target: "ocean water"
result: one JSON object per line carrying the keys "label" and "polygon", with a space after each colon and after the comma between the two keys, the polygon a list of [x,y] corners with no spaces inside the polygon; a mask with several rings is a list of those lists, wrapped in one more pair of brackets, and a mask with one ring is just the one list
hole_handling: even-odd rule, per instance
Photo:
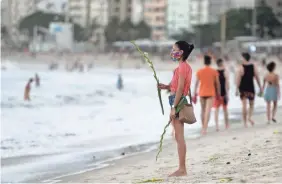
{"label": "ocean water", "polygon": [[[43,178],[65,174],[79,170],[96,166],[104,160],[116,158],[128,153],[134,153],[148,149],[158,142],[164,126],[168,122],[169,108],[166,91],[162,93],[165,115],[162,116],[156,90],[156,84],[150,70],[134,70],[96,69],[83,73],[75,72],[69,73],[62,70],[50,71],[44,68],[21,67],[9,63],[6,70],[1,72],[1,144],[2,182],[17,182],[30,181],[34,178]],[[24,88],[28,79],[34,76],[35,72],[39,74],[41,81],[41,86],[37,89],[33,84],[31,92],[31,102],[23,102],[23,96]],[[235,96],[235,86],[231,85],[229,109],[233,110],[239,110],[241,106],[239,98]],[[185,128],[187,138],[199,136],[200,122]],[[172,76],[172,71],[157,72],[160,79],[163,83],[168,83]],[[125,88],[120,92],[116,87],[118,73],[122,73]],[[196,104],[195,109],[196,116],[200,120],[200,105]],[[256,107],[264,106],[263,98],[257,98]],[[209,126],[214,126],[213,115]],[[231,75],[230,79],[233,84],[235,78]],[[165,138],[170,138],[170,131]]]}

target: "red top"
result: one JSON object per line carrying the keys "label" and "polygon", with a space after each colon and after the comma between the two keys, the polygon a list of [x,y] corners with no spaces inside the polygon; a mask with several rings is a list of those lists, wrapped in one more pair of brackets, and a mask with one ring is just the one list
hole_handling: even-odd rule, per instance
{"label": "red top", "polygon": [[192,69],[190,65],[186,62],[181,62],[177,68],[174,71],[173,77],[170,84],[170,90],[175,93],[177,91],[178,85],[179,76],[181,75],[185,78],[184,85],[183,95],[186,96],[188,95],[189,89],[191,84],[192,74]]}

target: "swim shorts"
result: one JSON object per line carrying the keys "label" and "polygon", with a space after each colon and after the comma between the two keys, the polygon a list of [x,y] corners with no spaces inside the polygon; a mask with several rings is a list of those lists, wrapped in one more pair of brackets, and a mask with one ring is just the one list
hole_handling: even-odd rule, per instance
{"label": "swim shorts", "polygon": [[253,100],[255,99],[255,93],[251,92],[248,92],[240,91],[240,96],[241,100],[245,98],[247,98],[247,99],[252,101]]}
{"label": "swim shorts", "polygon": [[223,106],[223,108],[227,108],[228,103],[228,99],[224,96],[222,96],[218,98],[215,98],[213,107],[216,108],[220,108],[218,107]]}

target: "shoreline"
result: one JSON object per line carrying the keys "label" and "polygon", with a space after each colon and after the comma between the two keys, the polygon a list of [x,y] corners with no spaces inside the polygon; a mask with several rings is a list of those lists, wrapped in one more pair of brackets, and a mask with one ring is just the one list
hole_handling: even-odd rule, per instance
{"label": "shoreline", "polygon": [[[103,168],[111,167],[111,164],[130,157],[142,154],[149,152],[156,151],[158,146],[158,139],[157,141],[130,145],[116,149],[112,150],[106,150],[103,156],[110,155],[116,155],[113,157],[109,157],[103,160],[96,160],[89,163],[91,165],[85,164],[78,164],[85,161],[89,162],[92,157],[100,157],[98,152],[89,152],[85,155],[80,155],[81,161],[77,160],[75,161],[79,166],[72,171],[67,169],[68,165],[74,164],[68,160],[64,163],[64,161],[58,163],[61,169],[52,171],[58,174],[50,173],[46,169],[46,174],[41,175],[39,172],[39,177],[31,178],[23,181],[26,182],[42,182],[48,181],[52,178],[60,178],[65,176],[69,176],[76,175],[76,173],[83,173],[87,171],[92,171],[99,170]],[[3,158],[2,162],[4,167],[10,167],[10,166],[14,167],[20,163],[25,164],[29,162],[33,163],[33,160],[50,160],[49,164],[52,165],[56,164],[52,160],[52,158],[61,157],[68,154],[66,151],[61,153],[39,154],[31,155],[27,155],[11,157]],[[194,140],[200,138],[200,130],[196,130],[190,131],[186,129],[185,133],[190,135],[186,138],[190,140]],[[164,147],[172,143],[172,142],[169,136],[164,140]],[[237,118],[230,118],[230,124],[235,124],[240,120]],[[238,112],[231,110],[231,114],[238,114]],[[210,129],[214,130],[214,125],[210,125]],[[65,167],[66,167],[65,172],[60,170]],[[76,152],[72,153],[76,155]]]}
{"label": "shoreline", "polygon": [[167,140],[159,159],[156,163],[155,158],[156,150],[131,156],[110,162],[108,167],[94,170],[59,178],[56,178],[56,182],[61,183],[105,182],[116,183],[126,182],[133,183],[155,178],[162,178],[164,183],[174,182],[219,182],[224,178],[231,178],[233,182],[282,182],[282,176],[277,173],[282,173],[282,154],[279,158],[278,154],[282,152],[282,108],[280,107],[277,113],[277,117],[278,123],[269,125],[259,120],[265,118],[265,114],[259,114],[254,116],[254,120],[260,123],[256,123],[255,127],[243,128],[243,124],[231,123],[231,129],[227,131],[216,132],[210,131],[207,136],[194,139],[187,140],[188,177],[169,178],[166,176],[177,168],[177,155],[175,145],[173,140]]}

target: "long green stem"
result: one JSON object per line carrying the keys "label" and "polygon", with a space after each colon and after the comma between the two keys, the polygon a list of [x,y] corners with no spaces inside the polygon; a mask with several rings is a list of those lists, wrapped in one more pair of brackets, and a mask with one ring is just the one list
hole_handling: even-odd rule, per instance
{"label": "long green stem", "polygon": [[[166,130],[169,126],[171,122],[170,120],[165,126],[162,135],[161,133],[161,138],[159,144],[159,148],[158,152],[156,156],[156,162],[158,158],[158,157],[162,150],[164,136],[166,132]],[[181,98],[181,99],[179,103],[176,107],[176,114],[179,113],[183,106],[186,102],[185,103],[186,99],[185,98]]]}
{"label": "long green stem", "polygon": [[163,132],[161,136],[160,145],[159,143],[159,148],[158,152],[156,156],[156,162],[158,158],[158,157],[162,150],[163,143],[163,139],[166,132],[166,130],[169,126],[171,122],[172,121],[168,121],[168,122],[165,126]]}
{"label": "long green stem", "polygon": [[[158,86],[159,84],[159,80],[156,74],[156,72],[154,66],[152,62],[146,54],[138,47],[134,41],[131,41],[131,42],[135,47],[141,55],[142,56],[143,56],[145,60],[149,65],[153,72],[153,75],[157,83]],[[162,100],[161,94],[161,90],[158,88],[157,87],[158,92],[158,96],[161,107],[162,113],[164,116],[164,110]]]}

